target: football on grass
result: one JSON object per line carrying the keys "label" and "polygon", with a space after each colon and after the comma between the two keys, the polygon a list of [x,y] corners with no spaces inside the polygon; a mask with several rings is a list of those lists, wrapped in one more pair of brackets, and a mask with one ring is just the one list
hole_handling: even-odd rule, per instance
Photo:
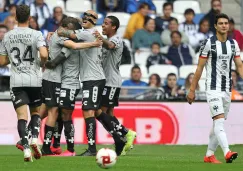
{"label": "football on grass", "polygon": [[117,158],[116,152],[114,150],[107,148],[103,148],[99,150],[96,156],[96,162],[98,166],[105,169],[113,167],[115,165]]}

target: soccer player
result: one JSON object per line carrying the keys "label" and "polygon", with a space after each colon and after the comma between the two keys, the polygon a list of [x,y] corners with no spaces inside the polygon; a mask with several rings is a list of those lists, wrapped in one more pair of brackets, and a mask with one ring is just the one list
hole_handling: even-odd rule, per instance
{"label": "soccer player", "polygon": [[24,148],[23,150],[24,154],[24,161],[28,162],[32,161],[32,156],[27,137],[27,129],[26,125],[28,120],[28,105],[31,116],[30,124],[32,129],[32,139],[30,145],[34,153],[34,157],[38,160],[41,156],[41,152],[39,148],[37,143],[40,127],[40,116],[39,116],[41,101],[41,94],[42,90],[41,85],[41,81],[40,62],[38,58],[38,50],[40,53],[40,59],[43,64],[48,58],[48,53],[44,39],[41,32],[28,28],[29,24],[30,16],[30,8],[25,5],[17,6],[16,13],[16,18],[18,22],[18,27],[11,31],[6,34],[3,41],[4,48],[1,48],[0,53],[0,65],[6,65],[9,61],[11,65],[10,89],[10,93],[13,104],[17,114],[18,122],[18,132],[21,139],[21,142]]}
{"label": "soccer player", "polygon": [[[60,93],[62,76],[62,65],[59,65],[53,69],[50,69],[46,68],[43,74],[43,92],[45,104],[47,108],[48,112],[48,116],[45,127],[45,131],[44,142],[42,148],[42,154],[45,155],[51,155],[55,154],[51,151],[50,147],[54,129],[55,125],[58,115],[59,97]],[[62,50],[65,46],[72,49],[80,49],[94,47],[99,46],[101,45],[96,43],[98,42],[77,43],[74,42],[63,37],[59,37],[56,32],[55,32],[51,38],[50,41],[49,52],[49,56],[51,60],[53,60],[58,57],[62,52],[63,54]],[[73,30],[78,27],[74,27],[78,22],[78,20],[72,17],[66,17],[62,22],[62,27],[66,29]]]}
{"label": "soccer player", "polygon": [[[102,47],[96,47],[98,48],[93,48],[81,50],[80,54],[82,57],[82,66],[80,67],[81,79],[83,83],[83,102],[82,108],[84,117],[86,124],[86,133],[88,141],[88,149],[83,153],[78,156],[95,156],[97,151],[95,141],[96,133],[96,129],[95,112],[100,108],[100,104],[103,90],[106,82],[105,77],[104,71],[102,65]],[[72,39],[77,39],[85,42],[89,41],[93,41],[97,38],[93,35],[96,31],[95,27],[98,16],[94,11],[89,10],[84,13],[83,19],[82,26],[85,30],[73,31],[63,29],[59,29],[58,32],[59,36],[63,36],[68,37]],[[125,141],[114,131],[114,126],[115,125],[111,124],[110,118],[106,113],[101,112],[97,118],[106,128],[113,137],[115,141],[117,155],[120,155],[125,145]]]}
{"label": "soccer player", "polygon": [[123,49],[123,42],[121,38],[116,34],[119,27],[120,23],[118,18],[114,16],[107,16],[104,20],[102,26],[102,30],[103,35],[106,35],[108,39],[103,39],[103,68],[105,73],[106,79],[106,84],[102,94],[101,108],[103,112],[109,114],[111,117],[111,121],[115,126],[116,131],[123,137],[127,139],[126,145],[121,155],[125,155],[132,145],[136,136],[136,132],[126,129],[118,120],[114,115],[114,107],[118,105],[119,96],[120,92],[120,88],[122,83],[122,79],[120,73],[119,68],[121,61]]}
{"label": "soccer player", "polygon": [[200,56],[198,65],[188,94],[187,99],[190,105],[194,101],[195,97],[195,93],[196,87],[201,76],[204,66],[205,66],[207,73],[206,85],[207,102],[208,102],[213,122],[213,126],[209,138],[209,142],[207,152],[204,158],[204,162],[209,163],[222,163],[217,160],[214,154],[218,145],[220,145],[223,151],[226,163],[230,163],[237,158],[238,154],[239,153],[230,151],[229,147],[228,142],[224,128],[224,122],[227,118],[231,101],[231,90],[232,86],[231,79],[231,73],[232,59],[235,63],[241,78],[243,78],[243,67],[242,62],[240,58],[240,51],[239,47],[237,43],[234,39],[227,39],[227,33],[229,29],[229,17],[225,14],[220,14],[216,16],[215,23],[216,35],[206,40],[202,45],[200,51]]}

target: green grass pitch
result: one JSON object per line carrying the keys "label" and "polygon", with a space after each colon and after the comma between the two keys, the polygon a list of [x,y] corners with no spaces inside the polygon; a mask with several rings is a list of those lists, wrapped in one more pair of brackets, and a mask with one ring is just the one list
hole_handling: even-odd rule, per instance
{"label": "green grass pitch", "polygon": [[[150,145],[136,145],[134,149],[126,156],[122,156],[118,158],[117,163],[114,167],[109,170],[118,171],[243,171],[243,157],[240,155],[243,154],[243,146],[239,145],[231,146],[232,151],[236,151],[239,153],[239,157],[231,164],[226,164],[224,160],[222,152],[219,147],[216,155],[218,159],[225,163],[216,165],[203,163],[203,158],[206,150],[206,146],[176,146]],[[23,153],[15,148],[14,146],[0,146],[0,171],[99,171],[103,170],[96,165],[94,157],[42,157],[40,160],[36,160],[32,163],[23,163]],[[85,148],[86,146],[81,145],[77,145],[75,148],[77,153],[81,153]],[[65,149],[64,145],[62,149]]]}

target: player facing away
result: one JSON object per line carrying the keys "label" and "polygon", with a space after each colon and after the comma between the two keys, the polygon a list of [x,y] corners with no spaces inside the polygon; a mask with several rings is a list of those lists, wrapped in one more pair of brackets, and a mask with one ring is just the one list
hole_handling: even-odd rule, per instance
{"label": "player facing away", "polygon": [[126,129],[118,120],[114,115],[114,107],[118,105],[120,90],[122,84],[122,80],[119,68],[121,61],[123,49],[123,42],[121,38],[116,34],[119,27],[120,23],[118,18],[114,16],[107,16],[104,20],[102,27],[102,34],[107,36],[108,40],[103,38],[103,47],[102,51],[103,63],[103,67],[106,78],[106,84],[102,94],[101,109],[104,113],[111,115],[111,121],[115,126],[116,132],[120,132],[118,133],[127,140],[126,145],[123,150],[121,155],[126,155],[126,153],[131,147],[134,141],[136,136],[136,132]]}
{"label": "player facing away", "polygon": [[[92,48],[81,50],[80,53],[82,61],[82,65],[80,67],[80,77],[82,81],[83,85],[83,93],[82,91],[83,96],[82,105],[83,115],[85,120],[86,126],[86,133],[88,141],[88,149],[78,156],[95,156],[97,151],[96,148],[95,137],[96,139],[96,125],[95,114],[100,108],[101,99],[103,90],[105,86],[106,81],[104,71],[102,65],[102,46],[97,48]],[[95,27],[98,16],[94,11],[89,10],[84,13],[83,19],[82,26],[84,30],[75,31],[75,32],[62,29],[58,29],[58,35],[68,37],[73,39],[77,39],[85,42],[94,41],[96,38],[94,34],[96,30]],[[118,135],[115,131],[114,125],[112,124],[109,116],[101,111],[96,117],[104,126],[109,132],[112,136],[115,142],[117,155],[120,155],[125,145],[125,142],[120,135]]]}
{"label": "player facing away", "polygon": [[232,152],[230,151],[228,142],[224,128],[224,122],[227,118],[231,101],[231,90],[232,86],[231,73],[232,60],[234,60],[236,67],[242,79],[243,77],[243,67],[242,62],[240,58],[240,51],[239,47],[237,43],[234,39],[227,39],[227,33],[229,29],[229,17],[225,14],[220,14],[216,16],[215,23],[216,35],[208,39],[202,44],[200,52],[200,56],[197,68],[188,94],[187,99],[190,105],[194,101],[195,97],[195,90],[202,73],[204,67],[205,65],[207,77],[206,82],[206,89],[207,101],[209,105],[210,110],[213,121],[213,126],[209,136],[209,141],[208,148],[206,154],[204,158],[204,162],[209,163],[222,163],[217,160],[214,154],[216,150],[218,145],[222,148],[226,162],[226,163],[230,163],[237,158],[238,154],[237,152]]}
{"label": "player facing away", "polygon": [[17,114],[18,122],[18,131],[22,144],[24,148],[24,162],[32,161],[32,156],[27,137],[28,131],[27,133],[28,107],[31,115],[31,119],[30,123],[32,128],[32,139],[30,145],[33,151],[35,159],[39,159],[41,156],[41,152],[39,148],[37,143],[40,127],[40,116],[39,116],[41,101],[41,94],[42,90],[41,85],[41,80],[40,61],[38,58],[38,50],[40,53],[40,58],[43,63],[48,59],[48,53],[44,39],[41,32],[28,28],[29,24],[30,14],[30,8],[25,5],[17,6],[16,13],[16,18],[18,22],[18,27],[7,33],[6,34],[3,41],[4,48],[0,50],[0,58],[1,64],[7,64],[8,59],[11,65],[10,89],[11,87],[10,93],[13,104]]}
{"label": "player facing away", "polygon": [[[45,155],[51,155],[55,154],[51,151],[50,147],[54,129],[55,125],[58,115],[59,99],[61,86],[62,76],[63,68],[62,70],[62,65],[58,65],[58,66],[52,69],[47,69],[46,68],[43,74],[43,90],[44,102],[47,108],[48,112],[48,116],[45,127],[45,131],[44,140],[42,148],[42,154]],[[49,56],[51,60],[55,60],[61,53],[65,53],[66,52],[62,52],[65,46],[72,49],[80,49],[93,47],[101,45],[96,42],[76,43],[63,37],[59,37],[56,32],[54,33],[50,40],[49,51]],[[62,22],[62,27],[66,29],[73,30],[75,29],[78,22],[78,20],[72,17],[66,17]]]}

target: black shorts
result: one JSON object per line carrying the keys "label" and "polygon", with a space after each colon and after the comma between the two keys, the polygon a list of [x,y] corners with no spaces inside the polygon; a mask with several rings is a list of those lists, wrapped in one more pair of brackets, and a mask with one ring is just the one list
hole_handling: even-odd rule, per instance
{"label": "black shorts", "polygon": [[96,110],[100,108],[101,106],[100,107],[102,96],[102,92],[105,86],[106,80],[98,80],[94,81],[87,81],[83,82],[83,86],[82,95],[83,99],[82,102],[82,110]]}
{"label": "black shorts", "polygon": [[43,103],[45,103],[47,107],[58,107],[59,105],[59,98],[61,86],[61,83],[57,83],[48,81],[46,80],[42,80],[43,94],[43,99],[44,97]]}
{"label": "black shorts", "polygon": [[10,95],[15,109],[24,105],[29,105],[29,107],[37,107],[41,105],[42,103],[41,92],[42,94],[42,88],[40,87],[12,87],[10,91]]}
{"label": "black shorts", "polygon": [[112,87],[105,86],[104,91],[103,89],[102,97],[101,106],[108,107],[114,107],[119,105],[119,98],[120,92],[120,88]]}
{"label": "black shorts", "polygon": [[61,88],[59,102],[59,107],[62,108],[73,110],[75,106],[75,99],[78,94],[80,90],[81,89],[71,89]]}

